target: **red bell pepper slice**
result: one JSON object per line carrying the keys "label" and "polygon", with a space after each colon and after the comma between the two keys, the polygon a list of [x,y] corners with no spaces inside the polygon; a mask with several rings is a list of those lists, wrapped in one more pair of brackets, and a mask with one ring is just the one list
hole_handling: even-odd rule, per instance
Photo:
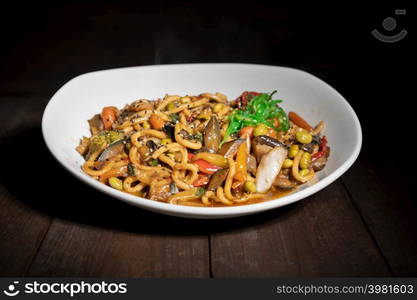
{"label": "red bell pepper slice", "polygon": [[207,174],[213,174],[217,171],[223,168],[210,163],[206,161],[201,159],[198,159],[192,162],[197,165],[200,171],[201,172]]}
{"label": "red bell pepper slice", "polygon": [[319,146],[319,151],[312,155],[312,161],[313,161],[319,158],[327,155],[329,150],[329,147],[327,145],[327,141],[326,136],[324,136],[321,138],[321,142]]}

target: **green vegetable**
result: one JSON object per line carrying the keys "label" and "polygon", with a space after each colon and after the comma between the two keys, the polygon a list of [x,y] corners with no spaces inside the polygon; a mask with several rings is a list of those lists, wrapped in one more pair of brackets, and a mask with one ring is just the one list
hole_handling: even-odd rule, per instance
{"label": "green vegetable", "polygon": [[107,143],[108,145],[113,143],[124,138],[124,134],[123,131],[119,131],[112,130],[108,131],[104,131],[100,132],[97,136],[93,137],[96,138],[96,142],[101,144],[102,143]]}
{"label": "green vegetable", "polygon": [[149,122],[148,121],[144,121],[142,124],[143,128],[145,129],[149,129],[151,127]]}
{"label": "green vegetable", "polygon": [[311,159],[311,154],[307,152],[304,152],[299,163],[300,168],[303,169],[308,169],[309,165],[310,167]]}
{"label": "green vegetable", "polygon": [[113,188],[121,191],[122,189],[123,191],[123,185],[122,180],[118,179],[120,178],[114,177],[110,177],[108,180],[109,183],[112,188],[113,186]]}
{"label": "green vegetable", "polygon": [[[229,116],[229,125],[227,129],[221,145],[224,143],[229,136],[237,132],[245,126],[255,126],[261,123],[277,131],[288,131],[290,125],[285,111],[277,105],[283,101],[281,100],[272,100],[272,97],[276,90],[270,94],[261,94],[252,98],[248,104],[245,110],[234,110]],[[274,127],[274,120],[279,119],[279,127]]]}
{"label": "green vegetable", "polygon": [[124,139],[124,135],[123,131],[116,131],[110,130],[112,131],[102,131],[95,135],[90,138],[90,143],[89,150],[86,156],[87,160],[93,153],[100,150],[101,148],[102,150],[107,146],[112,144],[117,141]]}
{"label": "green vegetable", "polygon": [[174,102],[170,102],[167,106],[167,109],[170,111],[174,110],[176,107],[175,103]]}
{"label": "green vegetable", "polygon": [[288,168],[292,167],[293,163],[293,160],[289,159],[285,159],[284,164],[283,162],[282,168]]}
{"label": "green vegetable", "polygon": [[201,142],[203,141],[203,135],[199,132],[195,133],[192,137],[192,139],[196,141]]}
{"label": "green vegetable", "polygon": [[195,195],[198,197],[200,197],[204,195],[205,193],[205,189],[201,187],[198,187],[196,190]]}
{"label": "green vegetable", "polygon": [[299,171],[299,175],[302,177],[308,176],[307,175],[311,172],[307,169],[302,169],[304,170]]}
{"label": "green vegetable", "polygon": [[293,146],[292,144],[289,150],[288,157],[293,158],[296,156],[299,150],[299,146],[294,144]]}
{"label": "green vegetable", "polygon": [[224,105],[220,103],[218,103],[213,106],[213,111],[214,113],[218,113],[219,112],[223,109]]}
{"label": "green vegetable", "polygon": [[158,159],[154,159],[150,161],[150,165],[154,167],[158,165],[159,164],[159,160]]}
{"label": "green vegetable", "polygon": [[135,170],[132,164],[130,162],[127,166],[128,174],[131,176],[135,176],[136,174],[135,175]]}
{"label": "green vegetable", "polygon": [[311,143],[312,139],[312,135],[307,132],[308,131],[302,130],[304,131],[298,131],[296,134],[296,138],[298,142],[305,144]]}
{"label": "green vegetable", "polygon": [[91,136],[90,143],[90,147],[93,147],[98,149],[103,146],[107,144],[106,139],[104,135],[98,134],[100,135],[96,135],[92,137]]}
{"label": "green vegetable", "polygon": [[169,116],[170,118],[172,123],[176,124],[179,120],[179,115],[177,114],[170,114]]}
{"label": "green vegetable", "polygon": [[170,138],[166,138],[161,140],[161,145],[165,145],[173,142],[172,141]]}
{"label": "green vegetable", "polygon": [[249,181],[245,181],[244,186],[244,188],[246,192],[254,193],[258,190],[256,190],[256,186],[254,182]]}

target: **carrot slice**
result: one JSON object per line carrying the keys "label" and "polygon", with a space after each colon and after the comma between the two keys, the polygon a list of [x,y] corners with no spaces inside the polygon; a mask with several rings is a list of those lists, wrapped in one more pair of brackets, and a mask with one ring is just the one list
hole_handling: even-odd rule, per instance
{"label": "carrot slice", "polygon": [[237,180],[243,182],[246,180],[247,176],[247,160],[248,156],[247,149],[247,143],[243,142],[239,147],[236,156],[236,173],[234,177]]}
{"label": "carrot slice", "polygon": [[112,128],[112,124],[116,121],[117,117],[116,108],[112,106],[107,106],[109,107],[104,107],[102,110],[101,117],[104,127],[105,130],[109,130]]}
{"label": "carrot slice", "polygon": [[289,119],[296,125],[300,127],[309,131],[313,130],[312,129],[312,128],[308,123],[307,121],[306,121],[300,116],[296,113],[294,112],[289,112]]}
{"label": "carrot slice", "polygon": [[159,130],[163,128],[165,123],[163,119],[158,115],[153,113],[149,119],[149,120],[153,129]]}
{"label": "carrot slice", "polygon": [[253,136],[254,127],[250,126],[245,126],[247,127],[243,127],[239,132],[239,136],[242,137],[250,136],[248,137],[252,138]]}

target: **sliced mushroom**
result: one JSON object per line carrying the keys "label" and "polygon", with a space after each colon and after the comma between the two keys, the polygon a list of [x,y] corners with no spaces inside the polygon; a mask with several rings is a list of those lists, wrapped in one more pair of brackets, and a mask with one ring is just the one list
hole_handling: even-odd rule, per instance
{"label": "sliced mushroom", "polygon": [[152,101],[145,99],[140,99],[135,101],[128,106],[128,110],[137,112],[138,111],[149,110],[153,110],[154,108],[154,101]]}
{"label": "sliced mushroom", "polygon": [[217,187],[221,186],[226,179],[229,169],[225,168],[227,169],[222,169],[215,172],[211,177],[209,182],[207,186],[207,190],[211,191],[215,191],[217,188]]}
{"label": "sliced mushroom", "polygon": [[135,115],[135,112],[127,109],[122,109],[118,117],[117,122],[119,124],[124,124],[122,123],[128,120],[128,119],[134,115]]}
{"label": "sliced mushroom", "polygon": [[83,157],[84,156],[87,154],[90,142],[90,139],[86,137],[83,137],[80,141],[79,145],[76,147],[76,151],[80,153]]}
{"label": "sliced mushroom", "polygon": [[179,190],[175,183],[172,182],[170,185],[170,193],[173,194],[178,193],[179,191]]}
{"label": "sliced mushroom", "polygon": [[254,143],[263,145],[267,145],[271,147],[276,147],[280,146],[282,147],[286,147],[283,143],[278,140],[273,138],[266,135],[261,135],[254,138]]}
{"label": "sliced mushroom", "polygon": [[146,145],[149,149],[149,150],[151,153],[157,150],[158,149],[158,145],[152,140],[150,139],[146,141]]}
{"label": "sliced mushroom", "polygon": [[257,161],[255,157],[252,155],[248,155],[247,169],[250,173],[255,174],[256,174],[257,165]]}
{"label": "sliced mushroom", "polygon": [[205,149],[209,152],[214,153],[218,151],[220,142],[221,142],[221,138],[219,122],[216,116],[214,114],[210,119],[206,126],[204,130],[204,145]]}
{"label": "sliced mushroom", "polygon": [[288,152],[287,148],[281,147],[275,147],[263,156],[257,169],[256,176],[256,188],[258,192],[262,193],[267,191],[272,185],[279,173],[281,169],[283,163],[287,156]]}
{"label": "sliced mushroom", "polygon": [[314,151],[314,147],[316,147],[318,146],[314,143],[310,143],[308,144],[303,144],[301,147],[302,150],[306,152],[312,153]]}
{"label": "sliced mushroom", "polygon": [[244,142],[245,142],[245,139],[238,139],[231,141],[224,144],[222,146],[217,153],[222,155],[226,158],[231,157],[235,155],[240,145]]}
{"label": "sliced mushroom", "polygon": [[100,116],[99,114],[96,114],[89,120],[88,121],[90,128],[91,133],[93,136],[98,134],[100,131],[104,130],[104,126]]}
{"label": "sliced mushroom", "polygon": [[259,162],[260,162],[263,156],[273,149],[273,147],[266,145],[260,144],[256,144],[255,141],[253,141],[252,146],[253,152],[258,163]]}
{"label": "sliced mushroom", "polygon": [[175,139],[175,126],[170,123],[166,123],[162,129],[171,139]]}
{"label": "sliced mushroom", "polygon": [[99,169],[103,163],[113,157],[120,154],[124,152],[126,141],[125,139],[122,139],[111,144],[101,153],[97,160],[97,162],[101,162],[101,165],[100,163],[96,164]]}
{"label": "sliced mushroom", "polygon": [[295,182],[289,179],[288,175],[283,175],[282,173],[281,175],[282,171],[276,178],[273,184],[273,185],[278,187],[282,189],[292,189],[296,187],[297,186],[297,182]]}
{"label": "sliced mushroom", "polygon": [[311,165],[314,171],[318,171],[322,170],[325,166],[327,162],[328,158],[324,156],[321,157],[313,161]]}
{"label": "sliced mushroom", "polygon": [[268,136],[264,135],[260,135],[260,136],[255,137],[252,142],[252,146],[253,152],[257,161],[260,162],[262,157],[272,149],[272,148],[276,147],[280,147],[287,148],[284,144],[277,140]]}
{"label": "sliced mushroom", "polygon": [[166,201],[166,200],[171,194],[171,187],[170,182],[166,182],[166,180],[161,180],[163,181],[154,181],[150,184],[149,193],[148,195],[149,199],[156,201]]}

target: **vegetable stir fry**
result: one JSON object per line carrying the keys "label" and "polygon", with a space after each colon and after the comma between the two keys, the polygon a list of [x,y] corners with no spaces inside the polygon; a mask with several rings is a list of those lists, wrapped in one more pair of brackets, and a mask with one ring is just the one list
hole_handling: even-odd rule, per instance
{"label": "vegetable stir fry", "polygon": [[205,93],[195,96],[187,96],[167,95],[162,99],[151,100],[139,99],[121,109],[111,106],[105,107],[88,121],[92,137],[83,137],[76,149],[86,160],[81,169],[95,179],[118,190],[151,200],[183,205],[202,206],[227,206],[253,203],[279,197],[293,190],[298,186],[312,180],[317,172],[325,167],[330,151],[326,137],[322,135],[326,123],[322,121],[313,127],[295,112],[286,113],[280,106],[282,100],[273,98],[277,91],[270,93],[245,92],[231,102],[221,93]]}

